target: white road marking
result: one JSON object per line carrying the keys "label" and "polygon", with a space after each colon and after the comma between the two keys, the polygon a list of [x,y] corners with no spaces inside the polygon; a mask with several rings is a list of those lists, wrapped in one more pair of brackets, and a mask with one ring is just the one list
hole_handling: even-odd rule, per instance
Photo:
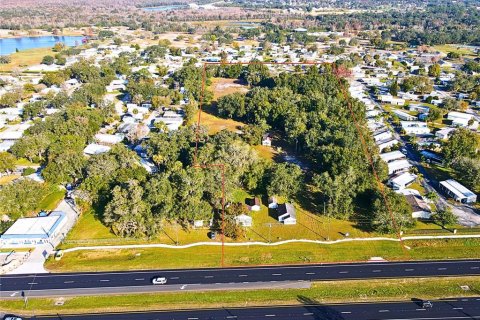
{"label": "white road marking", "polygon": [[[453,260],[451,261],[437,261],[429,262],[431,261],[419,262],[400,262],[396,263],[388,262],[382,262],[374,263],[370,262],[360,263],[352,263],[311,266],[308,267],[312,268],[317,268],[321,269],[330,268],[335,268],[343,266],[354,267],[379,266],[383,266],[388,265],[388,266],[411,265],[431,265],[440,264],[444,265],[449,264],[457,264],[460,262]],[[279,267],[263,267],[247,268],[243,267],[241,268],[229,268],[228,270],[232,271],[257,270],[277,270]],[[133,272],[111,272],[101,273],[104,275],[115,274],[113,275],[124,274],[144,274],[151,275],[153,271],[137,271]],[[282,269],[299,269],[306,268],[303,266],[291,266],[287,267],[282,267]],[[210,272],[213,270],[197,269],[192,269],[188,271],[195,272]],[[477,260],[470,261],[461,261],[461,263],[467,264],[474,263],[478,264],[480,262]],[[98,275],[98,273],[81,273],[76,276]],[[176,273],[180,271],[176,270],[165,270],[161,272],[168,273]],[[65,275],[55,275],[55,277],[70,277],[72,276],[67,274]],[[51,277],[51,275],[35,275],[40,278],[45,277]],[[26,276],[22,276],[10,277],[13,278],[23,278]],[[476,267],[477,270],[480,267]]]}
{"label": "white road marking", "polygon": [[65,284],[74,283],[74,281],[64,281]]}
{"label": "white road marking", "polygon": [[480,268],[480,267],[470,267],[470,269],[475,270]]}
{"label": "white road marking", "polygon": [[315,273],[313,272],[308,272],[304,274],[308,275],[315,275]]}
{"label": "white road marking", "polygon": [[198,320],[200,318],[195,318],[197,317],[193,318],[188,318],[188,320]]}
{"label": "white road marking", "polygon": [[302,315],[307,316],[313,315],[313,313],[305,313]]}
{"label": "white road marking", "polygon": [[416,311],[426,311],[426,309],[422,308],[418,308],[420,309],[416,309]]}
{"label": "white road marking", "polygon": [[215,276],[204,276],[204,278],[213,278]]}
{"label": "white road marking", "polygon": [[225,318],[230,319],[237,318],[237,316],[228,316]]}
{"label": "white road marking", "polygon": [[273,314],[269,314],[265,315],[265,317],[274,317],[277,315]]}
{"label": "white road marking", "polygon": [[414,271],[414,269],[405,269],[405,271]]}
{"label": "white road marking", "polygon": [[111,281],[107,279],[104,279],[100,280],[100,282],[107,282]]}
{"label": "white road marking", "polygon": [[347,271],[341,271],[338,273],[343,274],[345,274],[349,272]]}
{"label": "white road marking", "polygon": [[35,285],[39,283],[31,282],[27,284],[31,285]]}
{"label": "white road marking", "polygon": [[240,275],[237,276],[239,277],[246,277],[249,275],[242,274]]}
{"label": "white road marking", "polygon": [[344,314],[351,314],[351,312],[349,311],[344,311],[340,313]]}
{"label": "white road marking", "polygon": [[452,309],[454,310],[463,310],[463,307],[456,307],[454,308]]}
{"label": "white road marking", "polygon": [[436,270],[447,270],[447,268],[439,268]]}
{"label": "white road marking", "polygon": [[137,278],[139,279],[135,279],[135,281],[142,281],[146,279],[143,278]]}
{"label": "white road marking", "polygon": [[175,280],[180,278],[179,277],[170,277],[171,280]]}
{"label": "white road marking", "polygon": [[371,272],[377,273],[383,271],[381,270],[374,270]]}
{"label": "white road marking", "polygon": [[380,313],[391,312],[388,310],[379,310]]}
{"label": "white road marking", "polygon": [[277,273],[271,275],[275,276],[280,276],[283,274]]}

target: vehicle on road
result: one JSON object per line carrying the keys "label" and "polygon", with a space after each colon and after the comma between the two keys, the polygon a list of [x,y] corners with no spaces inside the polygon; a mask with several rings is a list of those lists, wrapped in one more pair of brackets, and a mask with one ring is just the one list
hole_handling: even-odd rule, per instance
{"label": "vehicle on road", "polygon": [[433,307],[433,305],[431,301],[423,301],[422,306],[424,309],[428,309]]}
{"label": "vehicle on road", "polygon": [[14,315],[5,315],[3,319],[4,320],[23,320],[22,318]]}
{"label": "vehicle on road", "polygon": [[165,284],[167,283],[167,279],[164,277],[157,277],[152,279],[152,284],[157,285]]}

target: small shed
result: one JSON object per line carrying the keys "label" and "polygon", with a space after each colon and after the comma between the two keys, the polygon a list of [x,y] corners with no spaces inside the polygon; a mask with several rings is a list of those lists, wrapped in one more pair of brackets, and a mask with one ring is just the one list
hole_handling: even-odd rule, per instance
{"label": "small shed", "polygon": [[253,221],[252,217],[245,214],[240,214],[234,218],[237,224],[243,227],[251,227],[253,223]]}
{"label": "small shed", "polygon": [[276,197],[274,196],[273,196],[268,199],[268,208],[272,209],[276,209],[278,206],[278,202]]}
{"label": "small shed", "polygon": [[279,204],[277,208],[278,218],[278,220],[286,225],[292,225],[296,224],[296,213],[293,204],[287,203],[283,204]]}
{"label": "small shed", "polygon": [[259,198],[258,197],[254,197],[256,198],[250,199],[248,201],[248,207],[250,211],[260,211],[261,207],[261,202]]}
{"label": "small shed", "polygon": [[271,136],[267,133],[262,136],[262,145],[265,146],[270,146],[272,145],[272,141]]}

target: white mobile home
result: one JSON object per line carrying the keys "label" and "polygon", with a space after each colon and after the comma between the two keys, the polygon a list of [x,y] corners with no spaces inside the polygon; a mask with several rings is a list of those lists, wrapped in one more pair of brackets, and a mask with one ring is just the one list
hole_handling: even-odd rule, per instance
{"label": "white mobile home", "polygon": [[401,121],[402,130],[408,135],[417,135],[426,134],[430,133],[430,130],[425,122],[413,121]]}
{"label": "white mobile home", "polygon": [[404,159],[400,160],[393,161],[387,164],[388,166],[388,174],[390,175],[399,172],[404,171],[412,167],[408,160]]}
{"label": "white mobile home", "polygon": [[395,151],[388,152],[380,155],[381,159],[387,163],[391,162],[396,160],[405,159],[405,155],[401,152],[397,150]]}
{"label": "white mobile home", "polygon": [[396,175],[389,179],[388,184],[391,186],[393,190],[402,190],[415,181],[417,177],[416,175],[408,172],[404,172],[397,175]]}
{"label": "white mobile home", "polygon": [[417,120],[417,117],[409,114],[403,111],[395,109],[393,112],[399,119],[407,121],[413,121]]}
{"label": "white mobile home", "polygon": [[456,201],[463,203],[471,203],[476,202],[477,195],[453,179],[451,179],[440,182],[440,189]]}

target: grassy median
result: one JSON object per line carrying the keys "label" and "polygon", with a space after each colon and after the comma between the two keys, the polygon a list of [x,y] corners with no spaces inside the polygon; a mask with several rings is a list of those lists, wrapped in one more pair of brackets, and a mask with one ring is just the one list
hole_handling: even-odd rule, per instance
{"label": "grassy median", "polygon": [[[295,264],[319,262],[331,262],[364,261],[374,257],[381,257],[387,260],[455,259],[464,258],[480,258],[480,239],[446,239],[440,240],[407,241],[403,242],[411,249],[403,249],[399,242],[383,241],[350,242],[327,245],[306,243],[295,243],[269,247],[261,246],[225,247],[225,266],[249,266],[263,264]],[[165,249],[161,248],[133,249],[85,250],[67,253],[58,261],[51,259],[47,261],[46,268],[53,272],[94,271],[128,270],[166,268],[219,267],[221,259],[221,246],[200,246],[186,249]]]}
{"label": "grassy median", "polygon": [[[75,313],[144,310],[153,310],[219,307],[236,307],[289,304],[356,302],[369,302],[385,300],[434,299],[439,298],[477,296],[480,292],[480,277],[459,277],[455,278],[432,278],[351,281],[315,282],[310,289],[259,290],[237,291],[218,291],[146,294],[103,296],[90,296],[70,298],[30,298],[25,309],[23,300],[16,300],[0,301],[0,309],[9,312],[25,314]],[[465,291],[461,286],[468,286],[469,290]],[[60,301],[64,305],[57,305]]]}

